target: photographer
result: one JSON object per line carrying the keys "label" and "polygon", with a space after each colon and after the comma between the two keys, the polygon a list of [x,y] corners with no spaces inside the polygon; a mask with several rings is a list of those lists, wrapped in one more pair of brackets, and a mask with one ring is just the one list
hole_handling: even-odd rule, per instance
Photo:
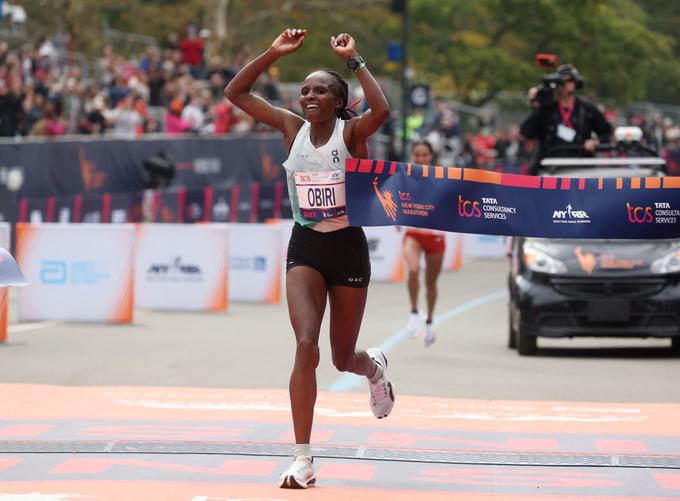
{"label": "photographer", "polygon": [[[573,65],[560,65],[556,73],[545,76],[541,85],[530,90],[528,96],[532,104],[533,110],[529,117],[522,123],[520,131],[526,139],[538,139],[539,145],[537,156],[532,167],[532,174],[536,175],[542,159],[549,156],[581,156],[585,154],[593,154],[599,142],[608,142],[612,131],[612,127],[598,108],[592,103],[576,95],[576,90],[583,88],[584,80]],[[593,132],[597,135],[598,139],[593,139]],[[581,146],[580,150],[575,146]]]}

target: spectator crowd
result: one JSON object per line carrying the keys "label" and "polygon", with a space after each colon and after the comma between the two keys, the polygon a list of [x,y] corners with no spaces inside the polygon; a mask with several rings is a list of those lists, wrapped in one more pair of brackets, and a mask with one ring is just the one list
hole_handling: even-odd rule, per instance
{"label": "spectator crowd", "polygon": [[[191,24],[182,37],[173,32],[159,44],[148,45],[139,59],[127,58],[107,46],[93,64],[56,45],[49,37],[42,36],[34,43],[12,46],[6,41],[0,41],[0,137],[29,136],[53,137],[74,134],[105,134],[132,137],[142,134],[160,132],[171,134],[223,134],[267,130],[223,98],[223,90],[248,54],[227,63],[220,55],[206,59],[205,45],[210,33]],[[511,167],[517,172],[527,172],[535,147],[534,142],[522,139],[518,126],[496,127],[492,116],[478,115],[474,126],[463,125],[457,111],[446,102],[435,102],[427,112],[410,115],[407,124],[409,139],[427,139],[438,153],[439,164],[498,169]],[[611,113],[607,116],[615,125],[632,124],[642,127],[647,143],[663,152],[673,169],[680,171],[680,127],[659,113],[642,113],[619,118]],[[285,100],[277,67],[272,67],[255,88],[262,96],[275,104],[296,110],[296,99]],[[385,158],[397,159],[400,127],[394,119],[381,130],[385,146],[375,153]]]}
{"label": "spectator crowd", "polygon": [[[162,45],[148,45],[140,59],[128,59],[107,46],[94,64],[86,64],[72,53],[58,48],[49,37],[42,37],[34,44],[12,47],[5,41],[0,42],[0,136],[60,136],[68,134],[109,134],[129,136],[152,132],[215,134],[252,131],[258,126],[223,99],[223,89],[238,69],[238,64],[227,64],[220,56],[205,60],[205,41],[210,32],[189,25],[183,38],[171,33]],[[278,89],[272,89],[273,76],[261,84],[263,94],[276,96]]]}

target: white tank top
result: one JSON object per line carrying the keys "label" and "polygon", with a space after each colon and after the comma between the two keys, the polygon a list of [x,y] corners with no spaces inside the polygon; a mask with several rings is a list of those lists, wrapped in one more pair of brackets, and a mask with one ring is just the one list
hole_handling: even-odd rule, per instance
{"label": "white tank top", "polygon": [[344,184],[345,160],[351,157],[344,140],[343,133],[346,121],[338,118],[333,131],[327,143],[317,148],[311,143],[310,132],[311,124],[305,121],[295,138],[287,160],[282,164],[286,170],[288,188],[294,220],[304,226],[323,232],[335,231],[349,226],[345,205],[345,188]]}

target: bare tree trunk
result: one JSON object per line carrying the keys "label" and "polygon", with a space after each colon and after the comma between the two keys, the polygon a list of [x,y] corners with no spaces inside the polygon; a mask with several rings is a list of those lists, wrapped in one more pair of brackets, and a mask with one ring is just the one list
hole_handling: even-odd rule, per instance
{"label": "bare tree trunk", "polygon": [[209,57],[217,55],[223,55],[227,47],[227,38],[228,32],[227,15],[229,4],[229,0],[213,0],[213,9],[206,9],[205,13],[206,19],[205,26],[210,26],[212,33],[211,39],[206,51]]}
{"label": "bare tree trunk", "polygon": [[228,32],[227,19],[227,13],[229,2],[229,0],[217,0],[217,8],[215,18],[216,20],[215,33],[218,40],[221,44],[225,39],[226,40]]}

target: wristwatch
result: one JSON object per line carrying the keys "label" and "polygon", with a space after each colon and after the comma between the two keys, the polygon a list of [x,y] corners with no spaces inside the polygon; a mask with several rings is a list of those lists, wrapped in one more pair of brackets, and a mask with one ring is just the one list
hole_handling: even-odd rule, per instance
{"label": "wristwatch", "polygon": [[362,68],[366,66],[366,62],[362,57],[357,55],[358,56],[353,56],[349,57],[346,61],[347,68],[354,72],[355,72]]}

